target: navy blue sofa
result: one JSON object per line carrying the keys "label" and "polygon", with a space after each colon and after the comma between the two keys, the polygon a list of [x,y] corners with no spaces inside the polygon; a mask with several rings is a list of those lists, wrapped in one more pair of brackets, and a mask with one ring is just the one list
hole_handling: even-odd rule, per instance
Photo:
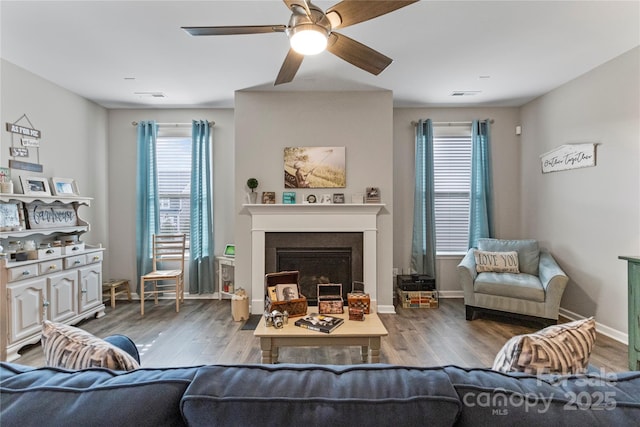
{"label": "navy blue sofa", "polygon": [[300,365],[218,365],[157,369],[140,369],[126,373],[99,368],[75,371],[53,368],[35,368],[0,362],[0,423],[4,426],[278,426],[284,425],[321,426],[341,425],[394,426],[574,426],[640,426],[640,372],[539,377],[520,374],[506,374],[486,369],[468,369],[455,366],[433,367],[409,367],[378,364],[342,366]]}

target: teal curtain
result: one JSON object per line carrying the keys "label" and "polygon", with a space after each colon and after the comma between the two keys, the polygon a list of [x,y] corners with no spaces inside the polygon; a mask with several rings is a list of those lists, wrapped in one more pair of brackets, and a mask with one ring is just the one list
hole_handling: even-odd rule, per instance
{"label": "teal curtain", "polygon": [[470,200],[469,241],[469,247],[477,247],[478,238],[494,237],[493,222],[493,192],[491,158],[490,142],[489,121],[478,121],[476,120],[472,122],[472,170]]}
{"label": "teal curtain", "polygon": [[189,294],[213,293],[215,273],[213,247],[213,214],[212,203],[213,199],[211,167],[212,162],[210,124],[206,121],[194,121],[192,123],[192,161],[191,184],[191,197],[190,202],[191,214],[189,270]]}
{"label": "teal curtain", "polygon": [[415,179],[413,232],[411,256],[411,269],[417,273],[436,277],[436,253],[435,220],[433,140],[433,129],[432,120],[419,120],[416,129],[415,152]]}
{"label": "teal curtain", "polygon": [[158,214],[159,210],[157,192],[156,155],[157,125],[156,121],[141,121],[137,127],[137,164],[136,187],[136,233],[137,291],[140,292],[140,276],[149,272],[152,268],[151,256],[152,252],[152,237],[159,229],[159,219]]}

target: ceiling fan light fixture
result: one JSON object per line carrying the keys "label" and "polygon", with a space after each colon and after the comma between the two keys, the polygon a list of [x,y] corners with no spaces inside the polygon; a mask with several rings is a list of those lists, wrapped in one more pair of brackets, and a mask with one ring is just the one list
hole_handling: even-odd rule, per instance
{"label": "ceiling fan light fixture", "polygon": [[329,35],[327,29],[317,24],[300,24],[290,29],[290,44],[292,49],[303,55],[314,55],[320,53],[326,49]]}

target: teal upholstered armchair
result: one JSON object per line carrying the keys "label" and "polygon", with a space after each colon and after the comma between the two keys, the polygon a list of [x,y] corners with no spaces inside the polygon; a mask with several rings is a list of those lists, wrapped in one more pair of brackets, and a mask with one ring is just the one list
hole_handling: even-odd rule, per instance
{"label": "teal upholstered armchair", "polygon": [[549,252],[539,249],[537,240],[517,240],[479,239],[478,248],[471,248],[457,267],[459,279],[463,289],[467,320],[473,320],[475,314],[482,311],[522,318],[539,322],[546,326],[557,323],[560,302],[567,283],[568,278]]}

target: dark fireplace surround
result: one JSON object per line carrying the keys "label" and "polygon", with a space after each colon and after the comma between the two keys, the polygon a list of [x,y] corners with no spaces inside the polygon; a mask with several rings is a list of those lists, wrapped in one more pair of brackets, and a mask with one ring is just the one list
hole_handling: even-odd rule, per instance
{"label": "dark fireplace surround", "polygon": [[299,271],[300,292],[308,299],[309,305],[313,306],[317,305],[317,283],[341,283],[343,298],[345,303],[353,281],[363,281],[363,234],[359,232],[266,232],[265,237],[265,273],[294,270]]}

